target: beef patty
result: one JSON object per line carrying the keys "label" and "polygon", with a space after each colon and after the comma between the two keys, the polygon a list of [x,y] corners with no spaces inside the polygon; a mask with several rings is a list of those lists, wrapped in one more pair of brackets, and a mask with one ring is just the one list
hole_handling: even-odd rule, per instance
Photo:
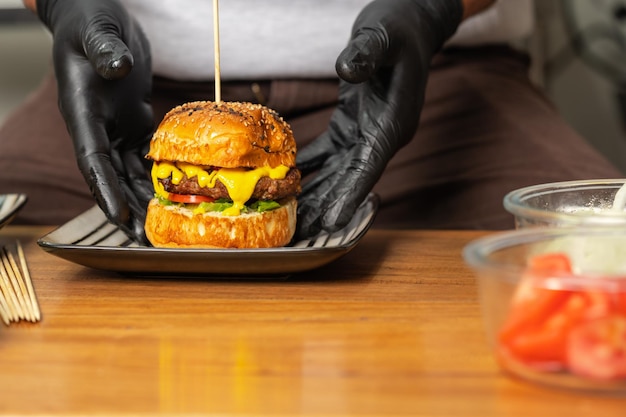
{"label": "beef patty", "polygon": [[[268,177],[262,177],[257,183],[253,193],[251,199],[256,200],[279,200],[283,198],[296,195],[300,193],[301,189],[300,183],[301,175],[299,170],[293,168],[289,170],[284,179],[272,179]],[[171,177],[159,180],[167,192],[178,194],[193,195],[201,195],[217,199],[230,197],[225,186],[217,179],[215,186],[211,188],[207,187],[200,187],[195,176],[191,178],[184,176],[182,180],[177,184],[172,184]]]}

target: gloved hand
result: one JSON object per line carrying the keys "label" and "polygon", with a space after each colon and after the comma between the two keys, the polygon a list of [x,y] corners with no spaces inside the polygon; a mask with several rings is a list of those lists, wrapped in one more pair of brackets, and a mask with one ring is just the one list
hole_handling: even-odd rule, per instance
{"label": "gloved hand", "polygon": [[299,201],[297,237],[302,238],[313,236],[323,229],[330,232],[338,230],[345,226],[382,174],[388,162],[398,149],[410,141],[416,131],[424,99],[427,78],[432,57],[456,30],[462,19],[463,7],[460,0],[375,0],[363,9],[355,21],[349,43],[337,59],[336,68],[340,78],[339,103],[331,118],[328,130],[309,145],[298,151],[297,164],[305,176],[314,171],[320,170],[313,179],[304,185]]}
{"label": "gloved hand", "polygon": [[119,226],[133,239],[145,241],[143,227],[147,203],[153,192],[143,157],[146,153],[153,125],[153,115],[149,100],[151,88],[151,61],[148,42],[141,30],[117,0],[37,0],[37,14],[53,33],[53,58],[59,93],[59,106],[73,141],[77,163],[97,202],[109,220]]}

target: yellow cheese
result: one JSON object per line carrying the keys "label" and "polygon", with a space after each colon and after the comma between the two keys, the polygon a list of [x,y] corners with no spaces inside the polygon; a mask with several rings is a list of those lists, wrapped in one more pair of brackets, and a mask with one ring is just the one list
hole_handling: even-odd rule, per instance
{"label": "yellow cheese", "polygon": [[284,179],[290,167],[282,165],[275,168],[267,167],[262,167],[250,170],[235,168],[222,168],[208,172],[201,167],[185,163],[174,164],[170,162],[155,162],[152,169],[152,179],[155,191],[160,196],[167,199],[168,194],[158,179],[163,179],[171,176],[173,184],[179,184],[184,175],[190,178],[197,177],[197,181],[200,186],[214,188],[218,179],[226,188],[230,197],[234,205],[222,213],[226,215],[239,215],[245,204],[251,197],[257,183],[262,177],[267,176],[273,179]]}

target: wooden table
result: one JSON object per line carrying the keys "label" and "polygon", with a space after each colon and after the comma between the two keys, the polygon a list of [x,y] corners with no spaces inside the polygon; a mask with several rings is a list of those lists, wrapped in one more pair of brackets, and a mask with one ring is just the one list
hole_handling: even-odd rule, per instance
{"label": "wooden table", "polygon": [[201,279],[153,279],[131,278],[79,266],[43,252],[35,240],[51,229],[8,226],[0,232],[0,242],[5,245],[19,238],[24,246],[43,316],[41,323],[22,322],[0,327],[0,414],[74,415],[78,414],[134,415],[138,414],[301,415],[522,416],[626,416],[626,399],[588,395],[534,386],[501,374],[484,339],[474,277],[461,259],[462,246],[483,233],[452,231],[370,231],[357,247],[347,255],[326,267],[281,281],[216,281]]}

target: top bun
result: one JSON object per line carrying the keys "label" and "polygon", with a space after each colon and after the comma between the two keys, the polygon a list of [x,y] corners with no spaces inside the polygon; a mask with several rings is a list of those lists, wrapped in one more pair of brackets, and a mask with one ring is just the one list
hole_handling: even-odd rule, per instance
{"label": "top bun", "polygon": [[166,114],[154,134],[150,144],[150,150],[146,157],[156,161],[178,161],[203,166],[212,166],[229,168],[270,166],[274,168],[280,165],[295,167],[296,145],[291,128],[276,112],[262,105],[243,102],[222,102],[199,101],[188,103],[175,107]]}

